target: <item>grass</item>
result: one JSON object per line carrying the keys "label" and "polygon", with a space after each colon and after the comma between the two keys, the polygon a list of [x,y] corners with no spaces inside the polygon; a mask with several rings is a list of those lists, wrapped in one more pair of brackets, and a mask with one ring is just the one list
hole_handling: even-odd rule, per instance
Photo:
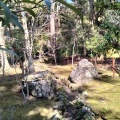
{"label": "grass", "polygon": [[44,120],[44,119],[46,120],[50,118],[54,113],[54,111],[51,107],[54,102],[55,101],[45,100],[34,100],[34,99],[28,102],[25,102],[23,98],[22,94],[18,93],[12,93],[9,89],[9,91],[7,90],[5,91],[4,91],[0,98],[0,116],[2,119],[0,120]]}
{"label": "grass", "polygon": [[[99,71],[101,74],[101,79],[99,80],[94,80],[89,83],[85,86],[83,86],[83,87],[88,94],[87,103],[95,112],[103,117],[108,120],[115,120],[120,119],[120,76],[119,78],[117,74],[115,74],[115,78],[112,77],[113,73],[110,71],[103,69],[99,69]],[[52,70],[56,72],[59,76],[61,76],[61,72],[63,77],[67,78],[74,67],[75,66],[68,65],[70,66],[66,65],[68,66],[57,66],[52,67]]]}
{"label": "grass", "polygon": [[17,83],[16,82],[15,80],[10,80],[12,81],[5,81],[0,84],[0,120],[49,120],[50,118],[54,113],[55,112],[52,108],[54,101],[50,100],[40,100],[32,98],[29,102],[26,102],[24,99],[22,94],[20,93],[15,93],[13,90],[13,88],[15,88]]}
{"label": "grass", "polygon": [[88,95],[87,103],[92,107],[94,111],[102,116],[108,120],[113,120],[120,119],[120,79],[119,77],[115,78],[110,77],[106,78],[102,77],[103,78],[99,81],[93,81],[87,85],[86,89],[88,93],[89,97]]}
{"label": "grass", "polygon": [[[10,79],[9,80],[3,81],[1,81],[0,86],[0,119],[3,120],[49,120],[52,115],[56,113],[56,114],[58,113],[54,110],[52,108],[54,104],[54,100],[45,100],[39,99],[41,100],[30,98],[32,99],[28,102],[25,102],[25,101],[22,94],[14,92],[14,88],[15,90],[16,88],[17,83],[15,77],[9,77],[10,75],[6,76]],[[120,77],[116,76],[115,78],[112,78],[112,73],[103,69],[98,71],[101,72],[101,79],[99,80],[94,80],[87,84],[88,85],[83,86],[84,90],[87,91],[88,95],[86,103],[87,104],[98,114],[102,116],[108,120],[116,120],[120,119]],[[58,76],[67,78],[74,67],[74,66],[69,65],[61,66],[57,66],[47,65],[41,64],[36,62],[37,68],[35,69],[47,69],[51,70],[58,75]],[[20,76],[20,71],[18,71],[17,72]],[[40,67],[38,67],[38,64],[39,64]],[[21,79],[17,80],[20,81],[20,80]],[[12,74],[13,76],[13,71]]]}
{"label": "grass", "polygon": [[[1,81],[0,86],[0,120],[49,120],[52,115],[56,113],[54,112],[58,113],[52,109],[54,102],[55,101],[51,100],[36,99],[32,97],[30,97],[30,101],[28,102],[25,101],[23,97],[22,93],[17,93],[15,92],[18,87],[18,81],[22,81],[21,80],[19,77],[21,76],[20,73],[21,72],[18,68],[17,71],[19,73],[18,78],[19,78],[16,82],[15,76],[12,74],[15,74],[14,70],[10,71],[12,72],[8,74],[4,77],[1,77],[0,80]],[[12,75],[14,76],[11,76]]]}

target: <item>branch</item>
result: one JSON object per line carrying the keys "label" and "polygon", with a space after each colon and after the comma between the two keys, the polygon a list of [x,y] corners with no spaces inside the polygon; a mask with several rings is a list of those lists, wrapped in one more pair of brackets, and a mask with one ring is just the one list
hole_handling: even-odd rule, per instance
{"label": "branch", "polygon": [[109,65],[110,65],[111,68],[115,70],[115,71],[120,77],[120,73],[113,67],[111,67],[113,66],[109,64],[105,58],[105,62]]}
{"label": "branch", "polygon": [[[38,8],[41,7],[36,5],[40,3],[44,1],[42,0],[37,3],[37,4],[30,8],[31,9]],[[16,10],[17,13],[19,13],[27,10]],[[43,7],[46,7],[46,5],[43,5]],[[15,7],[19,7],[21,6],[17,6]]]}

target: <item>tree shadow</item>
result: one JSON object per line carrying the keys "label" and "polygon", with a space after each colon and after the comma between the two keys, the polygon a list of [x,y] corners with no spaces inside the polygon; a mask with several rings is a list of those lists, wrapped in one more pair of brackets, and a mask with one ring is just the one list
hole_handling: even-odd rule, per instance
{"label": "tree shadow", "polygon": [[4,76],[0,74],[0,81],[9,81],[18,79],[22,79],[22,74],[21,73],[19,74],[8,75],[4,75]]}
{"label": "tree shadow", "polygon": [[120,77],[112,77],[109,75],[102,75],[102,73],[99,79],[95,79],[95,80],[103,82],[111,83],[112,84],[116,84],[120,83]]}
{"label": "tree shadow", "polygon": [[[42,114],[42,110],[40,112],[38,108],[37,110],[38,106],[39,108],[44,109],[43,106],[44,105],[40,102],[36,102],[38,101],[35,102],[22,104],[10,105],[3,108],[4,107],[0,108],[1,112],[2,110],[1,114],[2,114],[1,116],[2,120],[8,120],[6,119],[11,118],[11,120],[49,120],[48,113],[47,113],[43,115]],[[46,109],[50,109],[50,107],[45,107]],[[34,105],[31,105],[32,104]]]}
{"label": "tree shadow", "polygon": [[[120,112],[117,112],[113,109],[107,108],[105,104],[107,102],[111,102],[109,100],[104,98],[105,97],[97,96],[93,96],[95,97],[91,96],[87,99],[91,99],[93,102],[93,100],[98,101],[104,103],[104,105],[105,107],[100,108],[96,110],[97,109],[93,108],[94,113],[99,116],[102,116],[100,117],[104,120],[110,120],[108,119],[112,120],[114,120],[112,119],[116,120],[120,119]],[[97,103],[93,103],[91,104],[95,104]]]}
{"label": "tree shadow", "polygon": [[[112,114],[113,113],[112,110],[108,110],[104,108],[102,108],[99,112],[100,116],[102,116],[102,118],[105,118],[108,114]],[[107,119],[106,118],[106,120],[107,120]]]}
{"label": "tree shadow", "polygon": [[[36,114],[29,117],[27,117],[27,120],[47,120],[49,119],[45,116],[41,116],[39,113]],[[26,118],[24,119],[25,120],[26,120]]]}
{"label": "tree shadow", "polygon": [[114,116],[114,119],[119,120],[120,120],[120,112],[116,112]]}
{"label": "tree shadow", "polygon": [[[109,120],[107,119],[111,120],[115,119],[113,120],[119,120],[120,118],[120,113],[118,112],[114,112],[114,110],[108,110],[104,108],[102,108],[99,112],[100,116],[103,116],[101,117],[106,119],[104,120]],[[108,115],[109,115],[109,116],[108,117]],[[111,117],[111,115],[112,115],[112,116]]]}
{"label": "tree shadow", "polygon": [[17,76],[15,75],[7,75],[3,77],[4,76],[0,75],[0,82],[1,80],[0,86],[0,90],[1,94],[5,94],[5,95],[9,93],[11,94],[14,93],[21,92],[19,91],[20,89],[20,85],[22,78],[22,74],[17,74]]}

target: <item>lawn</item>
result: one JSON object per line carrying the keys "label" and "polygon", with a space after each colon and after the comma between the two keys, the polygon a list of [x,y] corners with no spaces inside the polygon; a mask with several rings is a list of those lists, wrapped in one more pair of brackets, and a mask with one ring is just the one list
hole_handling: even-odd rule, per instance
{"label": "lawn", "polygon": [[[20,93],[16,93],[15,91],[17,87],[19,81],[21,80],[19,76],[20,76],[21,72],[19,69],[16,69],[18,75],[16,80],[15,72],[11,71],[6,77],[5,81],[1,76],[0,93],[0,120],[49,120],[52,115],[56,112],[58,115],[57,111],[53,110],[52,107],[54,105],[54,101],[52,100],[41,100],[31,97],[29,102],[25,101],[22,94]],[[101,74],[101,76],[99,80],[94,80],[89,83],[88,84],[83,86],[83,88],[87,93],[86,104],[92,108],[94,112],[95,112],[108,120],[116,120],[120,119],[120,78],[116,74],[115,78],[112,77],[112,73],[109,71],[104,70],[106,69],[98,69]],[[35,62],[36,70],[37,71],[41,70],[45,70],[47,69],[52,71],[57,75],[62,78],[67,78],[74,67],[75,65],[74,66],[68,65],[61,65],[55,66],[48,64],[39,63],[38,61]]]}
{"label": "lawn", "polygon": [[112,78],[112,76],[111,72],[103,71],[102,72],[104,73],[101,78],[101,80],[95,80],[90,83],[86,86],[85,86],[87,93],[88,91],[88,96],[87,103],[92,107],[94,111],[102,116],[108,120],[115,120],[120,119],[120,77],[119,77]]}

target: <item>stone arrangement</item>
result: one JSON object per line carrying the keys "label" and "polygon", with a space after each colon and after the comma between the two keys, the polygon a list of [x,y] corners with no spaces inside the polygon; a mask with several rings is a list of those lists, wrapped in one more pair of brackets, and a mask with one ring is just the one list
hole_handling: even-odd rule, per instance
{"label": "stone arrangement", "polygon": [[[62,119],[67,120],[96,120],[96,116],[94,112],[93,112],[91,108],[84,104],[85,98],[87,96],[87,92],[80,91],[82,92],[77,91],[77,94],[76,92],[71,94],[72,90],[71,92],[70,89],[69,88],[65,89],[61,91],[56,87],[58,87],[58,83],[56,81],[56,76],[52,73],[50,71],[46,70],[47,71],[42,71],[33,73],[28,75],[23,78],[22,83],[22,90],[26,96],[29,93],[31,95],[38,98],[43,98],[50,99],[54,98],[55,101],[56,99],[56,105],[54,106],[53,107],[54,110],[57,110],[57,115],[56,113],[52,116],[50,120],[58,120]],[[68,80],[66,81],[69,81],[68,85],[72,82],[76,84],[80,83],[81,84],[88,82],[93,79],[98,77],[98,73],[94,65],[86,59],[81,59],[83,60],[79,61],[77,65],[71,73]],[[64,86],[65,84],[64,85],[60,86],[62,88],[63,86],[65,87],[64,88],[68,87],[70,86]],[[72,101],[74,102],[71,102]]]}

